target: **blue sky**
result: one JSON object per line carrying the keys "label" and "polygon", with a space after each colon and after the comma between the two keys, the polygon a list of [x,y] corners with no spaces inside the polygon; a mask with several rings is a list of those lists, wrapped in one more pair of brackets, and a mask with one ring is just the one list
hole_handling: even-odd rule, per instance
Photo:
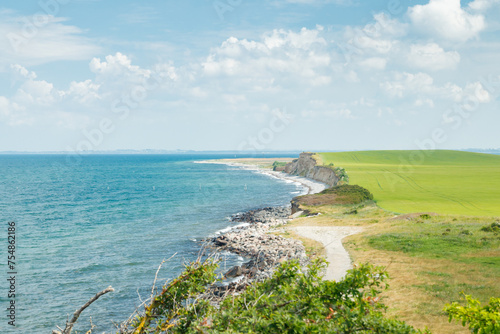
{"label": "blue sky", "polygon": [[434,0],[426,1],[294,0],[250,1],[242,0],[146,1],[62,0],[20,1],[7,0],[0,4],[0,151],[45,151],[139,149],[246,150],[314,150],[499,148],[498,127],[500,123],[500,0]]}

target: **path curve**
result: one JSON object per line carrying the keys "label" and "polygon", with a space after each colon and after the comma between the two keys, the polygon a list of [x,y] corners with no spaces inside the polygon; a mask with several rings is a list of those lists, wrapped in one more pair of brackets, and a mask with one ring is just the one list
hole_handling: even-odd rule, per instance
{"label": "path curve", "polygon": [[339,281],[344,277],[347,271],[352,268],[352,265],[350,257],[348,253],[342,245],[342,239],[350,235],[359,233],[363,230],[361,227],[339,226],[298,226],[293,228],[293,230],[303,237],[315,240],[323,244],[326,249],[326,259],[329,263],[324,278],[326,280],[332,280]]}

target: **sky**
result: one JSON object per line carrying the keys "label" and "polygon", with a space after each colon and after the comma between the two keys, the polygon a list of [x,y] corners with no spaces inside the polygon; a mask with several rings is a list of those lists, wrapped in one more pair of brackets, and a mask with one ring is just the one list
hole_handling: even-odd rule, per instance
{"label": "sky", "polygon": [[4,0],[0,5],[0,151],[101,151],[122,149],[268,151],[283,150],[336,151],[344,150],[500,148],[500,64],[500,0],[387,0],[383,1],[339,0],[183,0],[116,1],[106,0]]}

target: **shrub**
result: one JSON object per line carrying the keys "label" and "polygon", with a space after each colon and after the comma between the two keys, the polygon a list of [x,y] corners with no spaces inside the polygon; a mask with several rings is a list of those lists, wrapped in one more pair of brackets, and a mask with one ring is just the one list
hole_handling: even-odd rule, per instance
{"label": "shrub", "polygon": [[272,164],[273,170],[274,171],[280,171],[284,170],[284,169],[287,164],[286,162],[282,162],[276,161]]}
{"label": "shrub", "polygon": [[337,195],[338,199],[344,204],[356,204],[361,203],[368,200],[373,200],[373,196],[370,191],[360,186],[356,185],[340,185],[335,187],[334,187],[323,190],[319,195],[329,194],[333,194]]}
{"label": "shrub", "polygon": [[180,277],[164,287],[163,291],[146,308],[144,315],[137,317],[134,334],[149,333],[311,333],[422,333],[401,321],[384,318],[385,306],[380,302],[379,294],[388,287],[385,283],[388,274],[382,269],[365,264],[350,270],[344,279],[338,282],[322,280],[320,273],[327,263],[322,259],[316,259],[305,269],[301,269],[297,261],[290,261],[282,263],[271,278],[250,286],[238,296],[227,297],[220,305],[219,309],[197,298],[191,293],[203,290],[213,277],[214,268],[210,262],[207,266],[198,264],[190,265]]}
{"label": "shrub", "polygon": [[472,333],[482,334],[491,333],[500,333],[500,298],[491,298],[489,304],[483,307],[479,301],[474,299],[470,296],[464,294],[464,298],[466,302],[466,306],[461,306],[459,303],[455,302],[451,304],[446,304],[444,310],[449,316],[450,323],[454,319],[461,322],[463,326],[468,326]]}
{"label": "shrub", "polygon": [[493,223],[487,226],[482,227],[480,230],[486,232],[490,232],[499,233],[500,231],[500,223],[496,222],[493,222]]}
{"label": "shrub", "polygon": [[[347,173],[344,168],[340,167],[338,167],[332,168],[339,179],[339,184],[348,184],[349,182],[349,177]],[[333,167],[332,165],[331,168]]]}
{"label": "shrub", "polygon": [[357,185],[341,185],[330,188],[328,188],[319,193],[300,196],[294,198],[293,203],[296,205],[305,205],[309,206],[328,205],[359,204],[369,200],[373,200],[373,195],[366,189]]}

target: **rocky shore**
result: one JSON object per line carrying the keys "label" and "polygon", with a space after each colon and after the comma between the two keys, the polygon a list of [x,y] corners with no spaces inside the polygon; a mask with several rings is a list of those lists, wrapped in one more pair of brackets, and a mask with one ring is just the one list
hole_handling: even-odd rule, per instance
{"label": "rocky shore", "polygon": [[213,286],[205,297],[213,302],[217,303],[229,294],[236,294],[254,282],[271,277],[275,269],[281,262],[292,259],[298,259],[302,266],[309,262],[303,245],[299,240],[284,238],[278,235],[269,233],[274,229],[287,223],[291,214],[291,207],[269,207],[235,215],[230,219],[234,222],[247,223],[248,225],[235,228],[222,235],[211,238],[205,240],[205,246],[219,252],[228,251],[239,255],[247,260],[240,266],[234,266],[225,273],[224,277],[232,280],[230,284]]}
{"label": "rocky shore", "polygon": [[[268,207],[231,216],[231,222],[245,224],[241,227],[236,227],[223,234],[204,240],[204,247],[211,249],[218,253],[229,252],[239,255],[246,260],[242,265],[232,267],[224,273],[226,284],[218,284],[213,286],[202,297],[216,305],[228,295],[237,294],[251,284],[271,277],[275,269],[281,262],[292,259],[298,259],[302,266],[307,265],[309,261],[302,242],[291,238],[285,238],[271,232],[285,224],[291,219],[292,211],[290,206],[284,207]],[[255,171],[276,178],[300,184],[304,189],[303,194],[312,194],[320,192],[330,186],[319,180],[314,180],[298,175],[293,175],[261,168],[256,165],[250,165],[243,163],[238,160],[221,160],[200,161],[197,163],[210,163],[221,164]]]}

